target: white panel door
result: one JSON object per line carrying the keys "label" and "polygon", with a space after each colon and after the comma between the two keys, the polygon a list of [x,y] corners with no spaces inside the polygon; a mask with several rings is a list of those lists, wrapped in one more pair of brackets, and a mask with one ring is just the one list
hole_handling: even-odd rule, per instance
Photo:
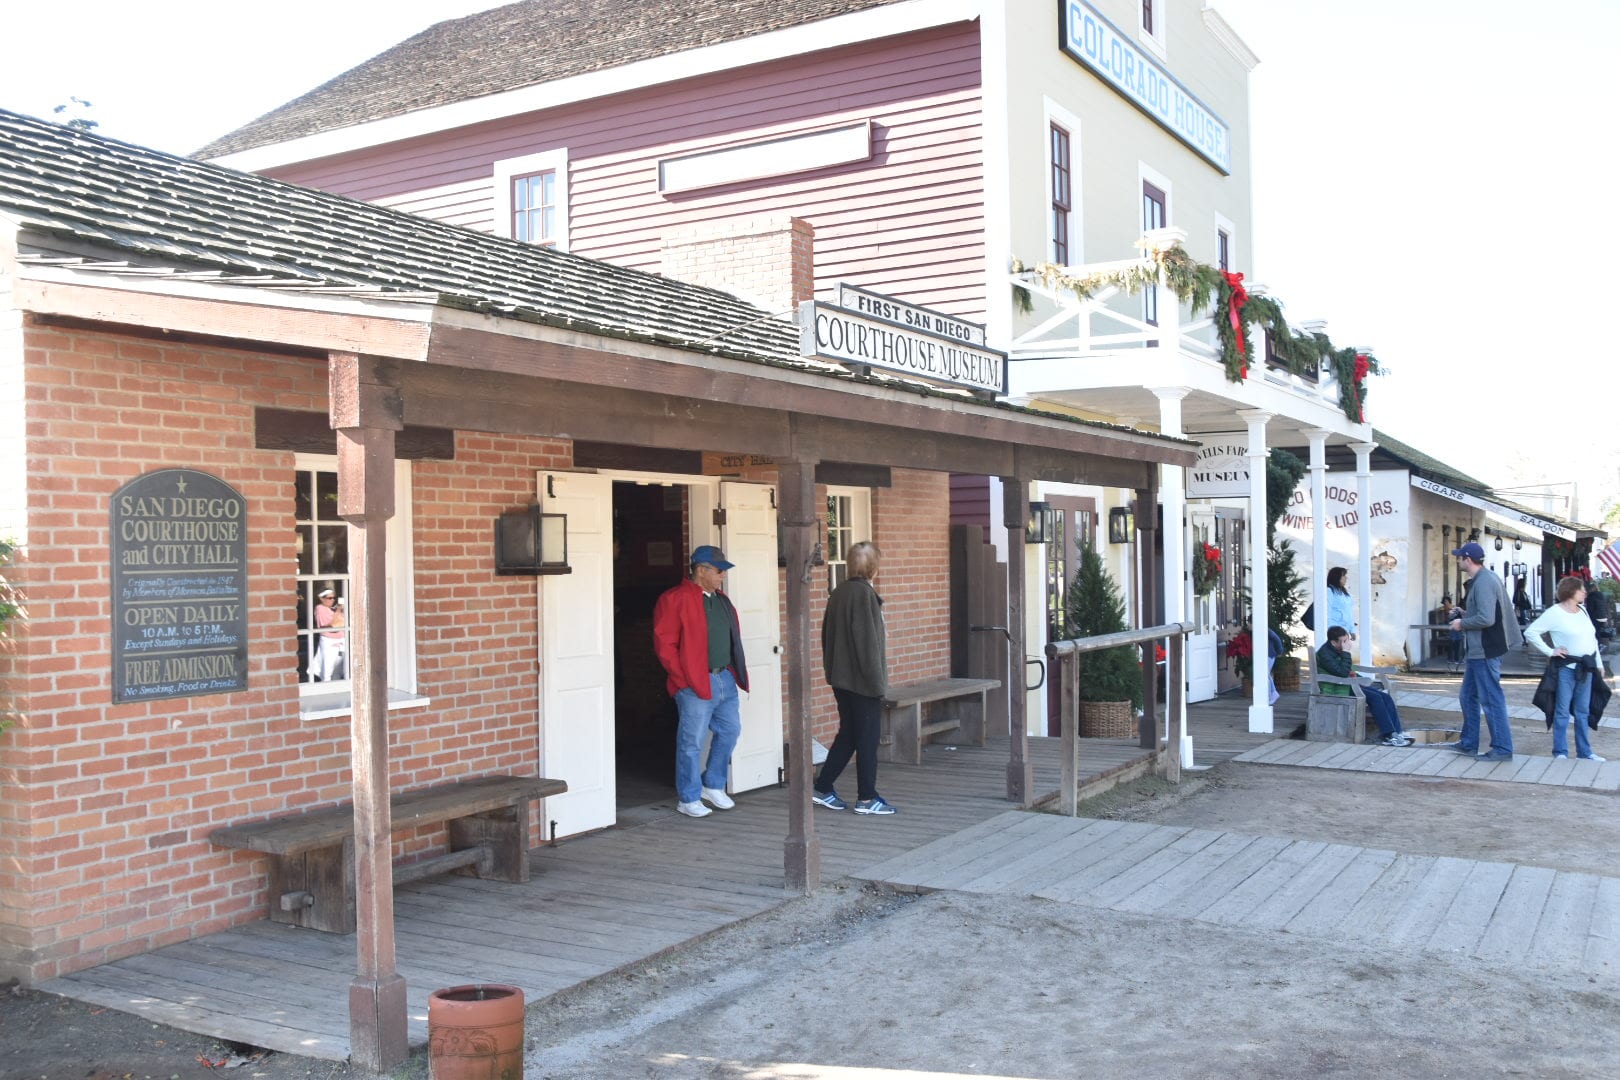
{"label": "white panel door", "polygon": [[540,577],[542,653],[541,775],[567,782],[568,793],[547,799],[546,817],[557,822],[556,835],[564,836],[613,825],[616,819],[612,510],[612,479],[585,474],[541,473],[539,484],[544,512],[567,514],[569,574]]}
{"label": "white panel door", "polygon": [[[1198,631],[1187,636],[1187,701],[1198,702],[1213,699],[1218,691],[1219,646],[1216,614],[1219,590],[1203,598],[1192,594],[1188,617],[1198,626]],[[1190,527],[1185,549],[1189,554],[1201,551],[1204,544],[1213,544],[1215,540],[1214,514],[1206,511],[1194,511],[1189,515]]]}
{"label": "white panel door", "polygon": [[751,690],[741,696],[742,733],[732,759],[731,790],[738,793],[778,782],[783,760],[782,690],[779,640],[780,615],[775,490],[772,486],[727,481],[721,485],[721,503],[725,513],[721,547],[735,567],[727,573],[726,590],[739,614]]}

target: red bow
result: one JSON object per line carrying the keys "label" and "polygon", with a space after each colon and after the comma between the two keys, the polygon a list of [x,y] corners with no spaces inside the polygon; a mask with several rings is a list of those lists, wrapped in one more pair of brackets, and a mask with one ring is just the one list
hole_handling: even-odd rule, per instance
{"label": "red bow", "polygon": [[1241,310],[1248,300],[1248,294],[1243,284],[1243,274],[1223,271],[1223,276],[1231,291],[1229,299],[1228,316],[1236,340],[1238,352],[1243,361],[1240,371],[1241,377],[1246,379],[1248,351],[1246,343],[1241,315]]}
{"label": "red bow", "polygon": [[1367,355],[1358,353],[1355,357],[1353,371],[1353,381],[1356,385],[1359,422],[1365,422],[1364,407],[1364,399],[1360,385],[1365,379],[1370,369],[1370,360]]}

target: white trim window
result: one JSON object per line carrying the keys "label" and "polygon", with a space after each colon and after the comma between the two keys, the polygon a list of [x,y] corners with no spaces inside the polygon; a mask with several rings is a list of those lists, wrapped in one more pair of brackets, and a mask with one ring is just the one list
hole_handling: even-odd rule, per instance
{"label": "white trim window", "polygon": [[1167,57],[1167,28],[1169,3],[1165,0],[1141,0],[1141,8],[1138,37],[1142,44],[1162,59]]}
{"label": "white trim window", "polygon": [[1079,179],[1076,166],[1080,160],[1079,145],[1081,127],[1079,118],[1047,98],[1044,102],[1044,128],[1046,173],[1045,202],[1048,209],[1045,226],[1048,258],[1058,265],[1079,265],[1082,261],[1082,218]]}
{"label": "white trim window", "polygon": [[[338,478],[336,456],[297,454],[295,458],[292,485],[295,512],[297,675],[300,687],[300,711],[307,716],[348,711],[351,704],[352,655],[348,617],[352,578],[348,524],[338,516]],[[411,476],[409,461],[396,461],[394,514],[387,526],[386,586],[389,694],[391,703],[415,697],[414,588],[410,540]],[[330,604],[321,605],[322,593],[333,592]]]}
{"label": "white trim window", "polygon": [[848,578],[847,555],[854,543],[872,539],[871,490],[863,487],[840,487],[828,486],[826,498],[826,559],[829,592]]}
{"label": "white trim window", "polygon": [[1238,257],[1235,245],[1236,228],[1231,220],[1218,213],[1215,216],[1216,231],[1215,242],[1215,264],[1223,271],[1235,271],[1238,264]]}
{"label": "white trim window", "polygon": [[[1170,182],[1163,175],[1144,165],[1139,164],[1139,187],[1141,211],[1141,230],[1144,235],[1153,230],[1168,227],[1171,222]],[[1158,324],[1157,289],[1145,289],[1143,293],[1143,315],[1146,322],[1154,325]]]}
{"label": "white trim window", "polygon": [[567,251],[569,242],[568,153],[565,148],[494,162],[494,231],[497,235]]}

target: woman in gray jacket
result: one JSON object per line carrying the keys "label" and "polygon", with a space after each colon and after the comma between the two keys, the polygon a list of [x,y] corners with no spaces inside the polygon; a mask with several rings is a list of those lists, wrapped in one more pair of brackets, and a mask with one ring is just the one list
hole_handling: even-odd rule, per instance
{"label": "woman in gray jacket", "polygon": [[824,673],[833,689],[840,716],[840,726],[814,786],[813,802],[838,811],[849,805],[836,794],[834,784],[852,756],[856,759],[858,799],[853,812],[865,815],[893,815],[897,810],[876,792],[877,752],[881,726],[882,699],[887,690],[886,639],[881,600],[873,586],[881,555],[876,545],[865,541],[852,545],[847,554],[848,577],[829,597],[822,624]]}

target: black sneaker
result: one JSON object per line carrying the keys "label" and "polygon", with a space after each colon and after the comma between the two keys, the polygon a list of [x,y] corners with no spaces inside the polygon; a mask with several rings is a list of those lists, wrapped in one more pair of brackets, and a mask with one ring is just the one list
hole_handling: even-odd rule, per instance
{"label": "black sneaker", "polygon": [[847,803],[838,796],[835,791],[823,792],[814,790],[812,801],[816,804],[834,810],[843,810],[847,808]]}
{"label": "black sneaker", "polygon": [[893,815],[897,813],[896,808],[880,797],[876,797],[870,800],[861,800],[856,803],[853,809],[855,814],[868,815]]}

